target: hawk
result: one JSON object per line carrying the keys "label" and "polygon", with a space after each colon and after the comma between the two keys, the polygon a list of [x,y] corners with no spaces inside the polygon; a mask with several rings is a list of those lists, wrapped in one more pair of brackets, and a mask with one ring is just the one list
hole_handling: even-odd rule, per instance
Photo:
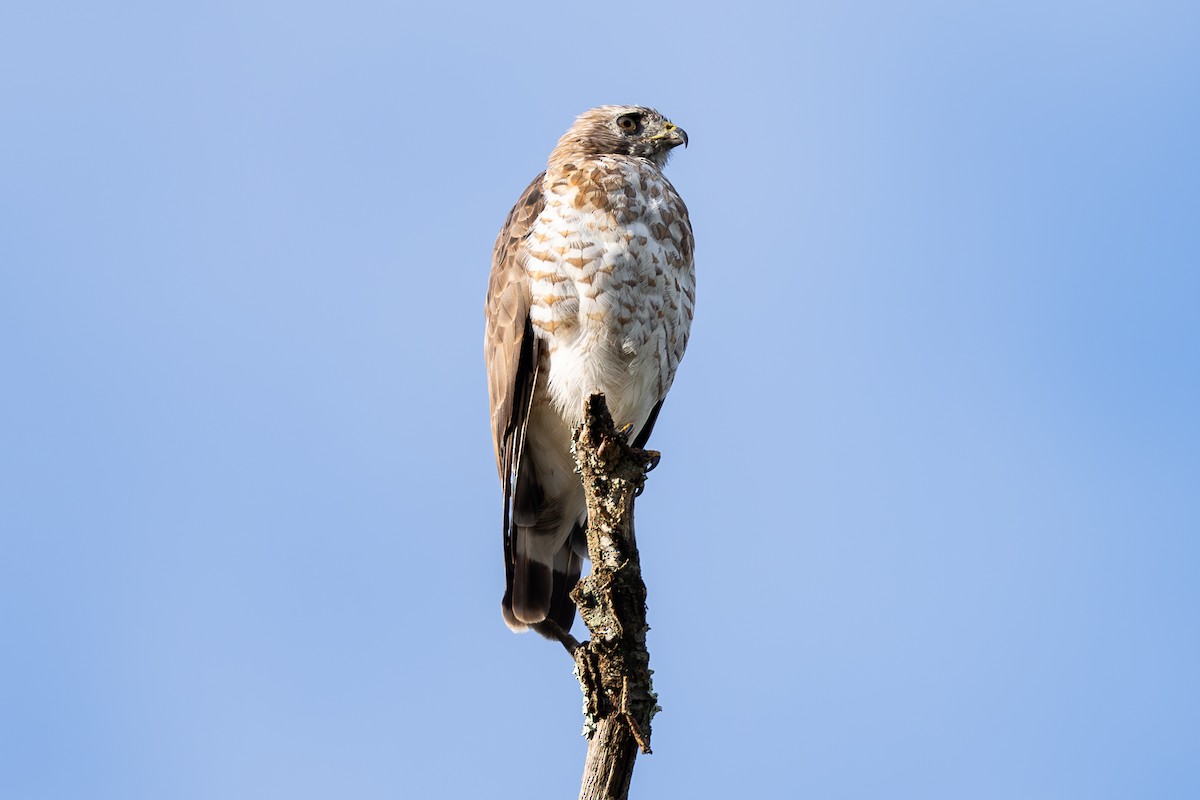
{"label": "hawk", "polygon": [[616,425],[627,426],[634,446],[644,447],[686,347],[694,305],[693,235],[686,206],[662,171],[673,148],[688,141],[686,133],[652,108],[608,105],[592,109],[579,116],[549,156],[547,169],[533,180],[509,213],[495,243],[486,306],[485,349],[496,460],[504,497],[503,527],[506,586],[501,608],[508,627],[520,631],[548,620],[569,631],[577,609],[568,595],[580,577],[585,542],[586,509],[584,493],[570,450],[572,429],[581,421],[585,398],[603,392]]}

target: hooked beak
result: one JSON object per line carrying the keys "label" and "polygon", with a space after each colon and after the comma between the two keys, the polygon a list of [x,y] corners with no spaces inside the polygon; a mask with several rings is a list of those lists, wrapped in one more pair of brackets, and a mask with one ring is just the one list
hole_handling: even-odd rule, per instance
{"label": "hooked beak", "polygon": [[673,148],[681,144],[686,148],[688,144],[688,137],[685,130],[669,122],[664,124],[664,131],[659,135],[654,137],[655,140],[663,141],[668,148]]}

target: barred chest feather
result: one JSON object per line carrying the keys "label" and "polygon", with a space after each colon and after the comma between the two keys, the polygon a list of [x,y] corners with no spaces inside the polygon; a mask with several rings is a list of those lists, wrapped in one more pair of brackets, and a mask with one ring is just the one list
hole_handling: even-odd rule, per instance
{"label": "barred chest feather", "polygon": [[617,424],[633,423],[639,431],[655,404],[666,395],[686,346],[694,305],[695,278],[692,263],[693,239],[682,200],[658,168],[643,159],[620,156],[603,156],[550,168],[543,183],[545,206],[526,242],[531,292],[531,322],[542,343],[543,364],[536,397],[550,402],[565,422],[577,422],[586,396],[603,391]]}

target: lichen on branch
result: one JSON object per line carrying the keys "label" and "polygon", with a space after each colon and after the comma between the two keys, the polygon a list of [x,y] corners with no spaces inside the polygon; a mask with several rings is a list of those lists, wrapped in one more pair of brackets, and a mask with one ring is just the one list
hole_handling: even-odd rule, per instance
{"label": "lichen on branch", "polygon": [[628,765],[624,776],[612,776],[615,790],[623,780],[626,793],[637,749],[650,754],[651,720],[658,709],[646,647],[646,589],[642,579],[633,523],[634,499],[644,485],[647,470],[657,463],[658,453],[631,447],[614,425],[602,395],[594,395],[586,401],[583,421],[573,434],[573,452],[585,490],[588,512],[587,540],[592,569],[571,594],[592,637],[575,649],[576,672],[584,692],[585,733],[591,740],[581,797],[624,796],[619,794],[587,794],[590,766],[607,771],[624,762]]}

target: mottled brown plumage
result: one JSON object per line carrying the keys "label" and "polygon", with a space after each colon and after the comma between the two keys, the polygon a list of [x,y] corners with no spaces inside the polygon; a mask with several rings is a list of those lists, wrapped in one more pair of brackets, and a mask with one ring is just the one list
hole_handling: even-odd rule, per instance
{"label": "mottled brown plumage", "polygon": [[575,613],[568,594],[580,574],[585,507],[570,453],[570,429],[579,419],[586,396],[602,391],[618,424],[631,424],[638,445],[647,439],[685,348],[694,304],[693,239],[685,205],[661,171],[673,147],[687,142],[686,134],[652,109],[630,106],[603,106],[580,116],[551,153],[547,170],[535,178],[510,212],[496,241],[487,301],[485,346],[497,467],[503,488],[506,585],[503,607],[505,621],[516,630],[550,619],[569,629]]}

